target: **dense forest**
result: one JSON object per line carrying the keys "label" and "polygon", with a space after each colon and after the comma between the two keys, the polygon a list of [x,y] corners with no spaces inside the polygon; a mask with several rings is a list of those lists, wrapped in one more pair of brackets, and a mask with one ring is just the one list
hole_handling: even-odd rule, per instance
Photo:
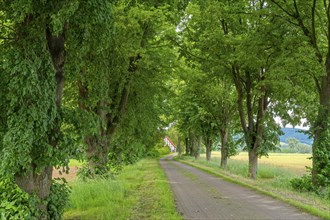
{"label": "dense forest", "polygon": [[18,219],[59,219],[63,213],[69,191],[65,182],[53,178],[53,167],[67,169],[69,161],[74,158],[85,161],[81,173],[86,178],[111,177],[114,170],[122,165],[133,163],[143,157],[155,154],[157,145],[163,138],[168,124],[175,130],[180,152],[198,157],[203,144],[209,157],[214,141],[221,140],[221,166],[225,169],[229,157],[240,147],[248,152],[249,165],[248,176],[253,179],[257,178],[258,159],[277,147],[282,130],[274,118],[280,118],[282,124],[300,125],[302,119],[309,128],[308,134],[314,139],[312,147],[312,166],[310,175],[303,179],[312,185],[311,190],[321,192],[330,184],[330,2],[317,0],[306,1],[290,0],[176,0],[166,1],[146,0],[96,0],[92,1],[0,0],[0,179],[0,210],[6,210],[3,215],[16,215]]}

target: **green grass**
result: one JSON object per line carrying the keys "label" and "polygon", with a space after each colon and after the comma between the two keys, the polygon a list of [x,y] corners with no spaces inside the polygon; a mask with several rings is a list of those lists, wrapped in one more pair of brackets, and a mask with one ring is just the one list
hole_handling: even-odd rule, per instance
{"label": "green grass", "polygon": [[[296,176],[300,176],[292,170],[281,167],[274,164],[269,163],[260,164],[259,162],[258,173],[258,178],[267,179],[269,179],[279,177],[287,177],[285,178]],[[243,177],[247,177],[248,171],[248,164],[246,160],[229,159],[229,161],[226,170],[229,173],[238,175]],[[218,168],[220,164],[220,158],[218,157],[213,157],[211,161],[206,161],[205,157],[201,157],[198,161],[198,163],[210,166],[216,167]]]}
{"label": "green grass", "polygon": [[82,165],[84,163],[78,160],[72,159],[71,159],[69,163],[69,166],[77,166],[77,167]]}
{"label": "green grass", "polygon": [[70,198],[71,206],[66,211],[64,215],[64,219],[175,219],[181,219],[175,208],[173,196],[168,183],[166,177],[157,160],[153,159],[145,159],[132,166],[125,167],[122,173],[114,179],[103,179],[91,180],[87,182],[78,181],[72,182],[72,192]]}
{"label": "green grass", "polygon": [[[316,194],[310,193],[297,192],[291,188],[290,181],[292,178],[302,175],[296,168],[291,169],[286,168],[285,163],[277,165],[273,163],[265,163],[259,164],[258,175],[258,180],[252,180],[247,177],[247,171],[248,167],[247,160],[230,159],[228,162],[228,166],[226,170],[219,168],[220,160],[217,155],[209,162],[205,160],[205,156],[197,160],[192,157],[181,157],[180,160],[188,164],[214,175],[219,176],[229,181],[252,188],[260,192],[289,203],[314,215],[318,216],[325,219],[330,219],[330,201],[320,197]],[[280,158],[280,155],[276,155],[277,159],[283,162],[283,158]],[[296,160],[293,155],[292,161]],[[290,160],[287,160],[287,164],[291,162]],[[283,155],[284,157],[288,157],[288,155]]]}

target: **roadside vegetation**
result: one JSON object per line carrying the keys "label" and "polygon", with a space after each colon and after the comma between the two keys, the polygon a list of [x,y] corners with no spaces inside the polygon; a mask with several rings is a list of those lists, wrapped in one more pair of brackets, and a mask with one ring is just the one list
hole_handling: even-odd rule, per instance
{"label": "roadside vegetation", "polygon": [[230,181],[249,187],[268,195],[289,203],[312,214],[326,219],[330,219],[330,193],[329,189],[326,189],[323,194],[319,194],[308,192],[298,191],[292,187],[292,181],[293,179],[301,177],[307,173],[303,171],[304,166],[310,166],[311,161],[309,160],[310,154],[291,154],[269,153],[269,157],[260,159],[257,179],[255,181],[247,177],[248,162],[247,152],[243,152],[229,159],[226,169],[219,168],[221,156],[219,152],[212,152],[212,158],[209,162],[205,158],[205,154],[201,154],[200,158],[196,160],[194,157],[186,156],[177,157],[178,160]]}
{"label": "roadside vegetation", "polygon": [[159,164],[158,159],[144,159],[135,164],[124,167],[121,173],[113,178],[106,179],[104,178],[94,179],[86,181],[76,180],[70,184],[72,188],[69,205],[64,214],[64,219],[181,219],[175,208],[173,196],[165,175]]}
{"label": "roadside vegetation", "polygon": [[[289,125],[296,126],[301,125],[310,128],[305,133],[313,139],[312,147],[303,146],[292,139],[285,151],[290,152],[312,152],[311,174],[295,180],[289,187],[309,191],[310,195],[327,193],[330,183],[330,7],[328,1],[323,1],[271,0],[238,0],[234,1],[200,0],[193,1],[185,0],[158,1],[154,0],[111,0],[81,1],[8,0],[0,2],[0,133],[0,218],[23,219],[60,219],[69,199],[69,191],[65,182],[54,180],[53,168],[66,170],[71,159],[84,160],[81,172],[90,185],[105,184],[104,179],[120,173],[122,168],[149,156],[157,156],[156,144],[162,142],[167,128],[176,127],[177,135],[172,140],[178,143],[178,152],[183,151],[179,146],[185,146],[186,154],[194,157],[198,161],[200,150],[205,145],[208,160],[215,142],[221,143],[221,166],[225,171],[232,162],[227,160],[239,150],[248,152],[248,169],[244,172],[252,179],[262,178],[269,175],[258,169],[258,159],[278,149],[282,126]],[[78,181],[73,188],[73,194],[78,187]],[[125,179],[119,187],[126,187]],[[116,189],[120,176],[112,189]],[[123,188],[125,199],[127,191]],[[97,215],[102,212],[94,210]]]}

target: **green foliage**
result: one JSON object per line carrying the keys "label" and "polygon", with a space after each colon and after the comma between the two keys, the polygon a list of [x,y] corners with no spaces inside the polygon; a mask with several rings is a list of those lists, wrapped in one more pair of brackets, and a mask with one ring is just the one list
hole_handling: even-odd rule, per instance
{"label": "green foliage", "polygon": [[302,191],[314,191],[314,188],[312,183],[312,179],[311,175],[304,175],[303,177],[299,178],[295,178],[290,181],[291,185],[295,190]]}
{"label": "green foliage", "polygon": [[[7,114],[8,116],[7,121],[8,129],[3,137],[4,145],[2,157],[1,171],[6,171],[10,173],[20,172],[21,167],[30,172],[30,164],[32,160],[39,168],[45,166],[53,156],[53,149],[51,145],[50,147],[48,134],[53,128],[57,114],[54,99],[54,93],[53,93],[55,81],[53,75],[52,67],[46,51],[41,45],[35,50],[28,50],[22,48],[22,45],[18,45],[8,55],[8,68],[5,69],[7,76],[11,76],[8,86],[7,98],[10,102]],[[41,36],[33,36],[38,38],[42,41]],[[43,156],[37,157],[34,155],[41,155]],[[15,65],[15,69],[10,67]]]}
{"label": "green foliage", "polygon": [[[284,18],[287,22],[286,26],[290,27],[290,35],[285,38],[289,41],[298,41],[298,47],[296,45],[282,54],[292,53],[291,59],[284,55],[282,60],[286,60],[285,64],[289,64],[288,67],[289,72],[298,70],[299,74],[295,77],[290,76],[290,84],[297,85],[300,91],[293,96],[293,101],[297,103],[293,105],[294,116],[296,114],[295,109],[299,113],[304,114],[311,126],[309,133],[313,135],[314,139],[313,148],[313,164],[312,181],[315,186],[321,186],[328,185],[329,168],[325,165],[329,162],[329,137],[329,124],[330,118],[329,79],[330,72],[329,71],[329,42],[325,40],[330,36],[329,28],[326,28],[330,22],[329,16],[327,16],[328,9],[320,2],[315,1],[311,2],[304,2],[298,6],[296,4],[289,4],[282,2],[272,0],[269,5],[273,10],[273,15]],[[285,68],[287,67],[280,64]],[[299,63],[299,65],[294,64]]]}
{"label": "green foliage", "polygon": [[170,150],[168,146],[164,146],[162,147],[157,149],[158,153],[159,151],[160,156],[166,155],[170,153]]}
{"label": "green foliage", "polygon": [[[37,208],[41,201],[34,195],[30,195],[19,188],[15,182],[12,178],[7,178],[1,177],[0,180],[0,219],[37,219],[41,212]],[[51,188],[51,193],[47,199],[47,208],[51,219],[60,219],[68,202],[69,194],[70,191],[67,184],[65,180],[54,179]]]}
{"label": "green foliage", "polygon": [[36,201],[25,192],[19,188],[12,178],[6,178],[2,175],[0,178],[0,219],[37,219]]}
{"label": "green foliage", "polygon": [[[313,192],[322,197],[326,199],[330,200],[330,184],[328,184],[325,182],[329,179],[323,175],[319,175],[319,180],[322,186],[323,187],[316,186],[313,184],[312,179],[312,175],[310,174],[306,175],[305,175],[299,178],[294,178],[290,180],[290,183],[293,189],[294,189],[301,192]],[[311,169],[312,168],[309,168],[309,172]]]}
{"label": "green foliage", "polygon": [[147,157],[155,158],[159,158],[161,155],[159,151],[157,149],[153,148],[149,150],[146,154]]}
{"label": "green foliage", "polygon": [[[321,137],[319,138],[322,140],[316,143],[313,143],[318,145],[316,150],[314,150],[313,155],[314,162],[313,165],[317,166],[320,170],[315,180],[319,183],[317,185],[320,187],[330,187],[330,144],[329,146],[330,140],[330,130],[325,130],[327,131],[323,131]],[[328,120],[327,126],[329,126],[330,124]]]}
{"label": "green foliage", "polygon": [[47,208],[50,215],[50,219],[61,219],[62,216],[68,204],[69,198],[70,193],[71,191],[65,179],[63,178],[56,178],[58,179],[53,179],[51,188],[51,192],[48,198],[48,203]]}

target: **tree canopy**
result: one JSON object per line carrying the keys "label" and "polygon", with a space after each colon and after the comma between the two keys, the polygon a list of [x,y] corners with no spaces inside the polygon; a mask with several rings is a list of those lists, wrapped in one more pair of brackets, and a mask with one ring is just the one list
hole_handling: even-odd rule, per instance
{"label": "tree canopy", "polygon": [[[80,158],[86,162],[82,174],[89,178],[112,175],[123,164],[133,163],[140,158],[150,154],[162,139],[166,127],[175,126],[179,139],[185,141],[187,154],[198,156],[203,142],[209,160],[214,143],[221,141],[221,167],[225,168],[229,157],[239,148],[249,152],[249,176],[256,179],[258,170],[258,158],[275,149],[279,141],[280,125],[299,125],[303,118],[311,129],[307,132],[314,138],[313,149],[313,165],[310,180],[316,190],[320,190],[329,184],[330,168],[329,130],[330,118],[330,49],[329,1],[301,1],[255,0],[223,1],[212,0],[198,1],[175,0],[163,1],[98,0],[94,1],[35,1],[2,0],[0,4],[0,109],[0,183],[4,183],[0,190],[9,190],[20,195],[22,200],[12,201],[0,191],[0,201],[24,203],[23,212],[13,213],[19,218],[58,219],[63,212],[69,191],[65,184],[52,178],[53,167],[68,167],[69,159]],[[281,118],[282,124],[276,123],[275,118]]]}

